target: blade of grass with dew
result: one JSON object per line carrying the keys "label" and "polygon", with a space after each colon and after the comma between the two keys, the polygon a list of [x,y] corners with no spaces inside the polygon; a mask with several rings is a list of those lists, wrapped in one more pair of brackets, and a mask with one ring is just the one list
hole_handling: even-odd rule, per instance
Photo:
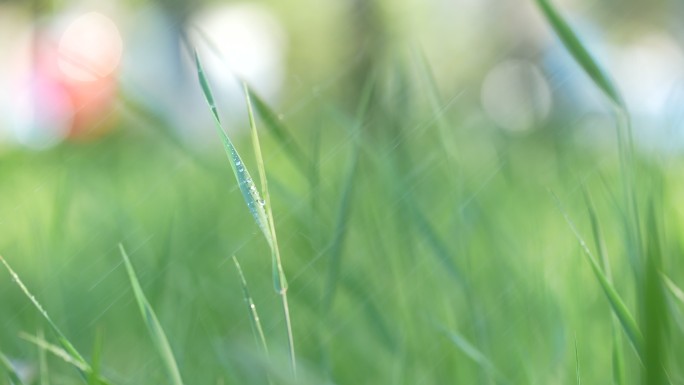
{"label": "blade of grass with dew", "polygon": [[[607,251],[600,227],[598,218],[591,197],[587,191],[583,186],[582,190],[589,217],[596,249],[599,255],[604,273],[608,282],[612,284],[612,274]],[[619,331],[620,327],[619,320],[615,314],[611,314],[612,322],[612,336],[613,342],[611,358],[612,359],[613,381],[616,385],[624,385],[624,359],[622,349],[622,337]]]}
{"label": "blade of grass with dew", "polygon": [[123,259],[140,312],[156,349],[163,361],[168,375],[174,385],[184,385],[171,348],[167,338],[151,306],[148,302],[141,287],[129,258],[122,244],[119,244],[120,251]]}
{"label": "blade of grass with dew", "polygon": [[[306,175],[310,166],[309,161],[303,150],[299,147],[288,129],[284,125],[279,117],[257,93],[249,86],[249,97],[254,100],[254,106],[258,114],[263,120],[273,136],[277,139],[286,152],[297,166],[298,170]],[[198,35],[205,43],[212,53],[223,61],[228,64],[228,61],[217,47],[215,42],[200,28],[194,28]],[[234,74],[239,84],[247,84],[245,79]]]}
{"label": "blade of grass with dew", "polygon": [[75,367],[81,372],[88,373],[91,371],[90,367],[79,360],[64,349],[45,340],[37,336],[35,336],[22,332],[18,334],[20,338],[35,345],[41,349],[47,352],[69,364]]}
{"label": "blade of grass with dew", "polygon": [[550,192],[557,207],[576,238],[589,263],[591,268],[612,308],[640,358],[643,358],[643,353],[644,341],[643,336],[630,312],[617,292],[609,281],[579,232],[562,205],[558,197],[552,192]]}
{"label": "blade of grass with dew", "polygon": [[0,363],[6,370],[11,384],[18,385],[24,385],[19,375],[10,361],[1,351],[0,353]]}
{"label": "blade of grass with dew", "polygon": [[254,302],[250,294],[244,274],[236,256],[231,256],[239,276],[241,286],[243,293],[244,300],[247,305],[255,341],[263,350],[264,354],[268,355],[268,348],[265,336],[259,316]]}
{"label": "blade of grass with dew", "polygon": [[[78,369],[80,373],[86,374],[88,376],[82,376],[87,380],[89,385],[112,385],[112,383],[106,378],[99,374],[99,370],[94,374],[95,370],[87,363],[81,362],[64,349],[45,340],[41,335],[35,336],[20,331],[19,337],[24,340],[37,346],[41,352],[49,353]],[[46,383],[48,383],[47,378],[46,379]]]}
{"label": "blade of grass with dew", "polygon": [[220,120],[213,96],[198,55],[195,50],[194,55],[199,81],[201,87],[206,101],[212,113],[217,132],[223,144],[229,160],[231,167],[236,178],[241,192],[251,213],[260,229],[264,235],[271,249],[273,249],[273,243],[264,204],[244,163],[237,150],[223,128]]}
{"label": "blade of grass with dew", "polygon": [[274,219],[263,158],[251,102],[249,90],[246,83],[243,83],[253,146],[259,175],[265,200],[259,202],[262,210],[265,208],[266,212],[266,218],[271,238],[271,247],[273,263],[273,279],[276,292],[280,295],[285,319],[289,350],[291,368],[294,376],[296,377],[296,358],[294,346],[294,337],[293,335],[287,293],[288,287],[286,277],[282,265],[282,261],[279,248],[277,241]]}
{"label": "blade of grass with dew", "polygon": [[544,15],[568,51],[593,81],[596,86],[602,91],[615,106],[622,110],[626,109],[622,97],[618,91],[612,80],[608,75],[599,65],[582,43],[576,34],[563,17],[549,0],[536,0]]}
{"label": "blade of grass with dew", "polygon": [[[265,358],[269,358],[269,352],[264,332],[255,304],[250,294],[246,280],[242,269],[237,258],[233,254],[232,258],[240,279],[240,282],[243,293],[244,300],[247,306],[253,333],[256,343],[263,351]],[[272,385],[272,380],[268,374],[266,374],[268,383]]]}
{"label": "blade of grass with dew", "polygon": [[247,86],[243,82],[247,104],[254,148],[265,200],[262,200],[256,187],[234,145],[223,129],[210,87],[201,64],[198,54],[194,50],[194,56],[200,85],[207,103],[213,115],[217,131],[223,143],[235,176],[247,205],[268,243],[272,254],[273,270],[273,280],[276,291],[281,297],[287,332],[290,358],[293,373],[296,377],[296,362],[292,329],[287,294],[287,281],[283,270],[276,236],[267,184],[266,176],[253,114]]}
{"label": "blade of grass with dew", "polygon": [[31,294],[28,289],[21,280],[18,275],[9,265],[4,258],[0,255],[0,261],[9,272],[14,282],[18,285],[22,292],[26,295],[33,305],[47,322],[50,327],[56,335],[59,342],[65,350],[85,367],[89,367],[89,366],[83,357],[61,331],[37,300],[34,295]]}

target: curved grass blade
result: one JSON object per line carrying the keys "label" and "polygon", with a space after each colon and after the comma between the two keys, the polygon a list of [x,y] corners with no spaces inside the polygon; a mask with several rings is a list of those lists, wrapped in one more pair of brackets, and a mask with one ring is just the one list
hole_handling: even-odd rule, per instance
{"label": "curved grass blade", "polygon": [[0,261],[9,272],[13,280],[27,297],[47,322],[50,327],[56,335],[61,346],[84,367],[89,367],[89,366],[83,357],[60,330],[37,300],[34,295],[31,294],[28,289],[20,279],[17,273],[13,270],[2,256],[0,256]]}
{"label": "curved grass blade", "polygon": [[231,167],[236,178],[241,192],[251,213],[260,229],[264,235],[271,248],[273,248],[273,243],[267,217],[264,208],[265,201],[261,199],[258,191],[244,163],[230,139],[223,129],[213,96],[198,55],[195,50],[194,56],[200,84],[206,101],[213,115],[216,129],[227,153]]}
{"label": "curved grass blade", "polygon": [[644,338],[635,321],[628,309],[615,289],[606,276],[574,224],[565,210],[557,196],[551,192],[554,202],[572,231],[587,259],[593,272],[599,283],[614,313],[618,318],[623,328],[630,340],[640,358],[643,358]]}
{"label": "curved grass blade", "polygon": [[19,375],[14,368],[14,367],[8,358],[0,351],[0,364],[5,367],[8,376],[11,384],[18,385],[24,385]]}
{"label": "curved grass blade", "polygon": [[120,243],[119,247],[131,284],[135,297],[149,333],[158,352],[161,357],[167,371],[168,376],[174,385],[183,385],[182,378],[169,343],[167,338],[152,308],[148,302],[139,283],[132,265],[126,252],[123,246]]}
{"label": "curved grass blade", "polygon": [[549,0],[536,0],[544,15],[566,48],[595,84],[614,105],[623,111],[626,110],[625,104],[613,81],[592,56],[566,21],[556,8],[551,4]]}

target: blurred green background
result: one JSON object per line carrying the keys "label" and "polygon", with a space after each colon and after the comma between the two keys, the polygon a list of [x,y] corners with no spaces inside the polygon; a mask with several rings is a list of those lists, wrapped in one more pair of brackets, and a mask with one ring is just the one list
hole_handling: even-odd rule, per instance
{"label": "blurred green background", "polygon": [[[170,384],[136,304],[118,247],[125,246],[148,299],[166,333],[186,384],[355,384],[684,384],[684,309],[682,251],[682,109],[684,98],[683,6],[678,1],[555,1],[625,97],[632,119],[634,152],[619,149],[619,126],[609,103],[560,43],[534,1],[476,0],[183,2],[179,1],[55,1],[0,1],[0,252],[72,343],[90,361],[99,355],[96,341],[101,341],[101,373],[114,384]],[[188,46],[199,50],[225,126],[253,176],[257,176],[244,97],[236,79],[245,79],[268,105],[255,109],[277,233],[286,274],[298,371],[296,379],[290,373],[283,313],[271,276],[271,254],[241,196],[198,84]],[[18,335],[23,332],[57,342],[41,315],[4,270],[0,274],[0,351],[28,385],[87,383],[71,365],[50,353],[42,363],[41,349]],[[610,266],[601,265],[645,337],[643,350],[633,347],[564,214],[569,217],[597,261],[604,251]],[[240,260],[271,351],[266,358],[255,340],[232,255]],[[8,368],[0,365],[0,384],[11,384]],[[591,197],[598,225],[592,227],[587,195]]]}

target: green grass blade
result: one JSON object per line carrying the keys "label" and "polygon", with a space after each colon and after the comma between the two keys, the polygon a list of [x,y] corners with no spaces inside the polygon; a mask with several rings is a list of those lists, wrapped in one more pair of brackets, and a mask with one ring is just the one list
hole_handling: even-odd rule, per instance
{"label": "green grass blade", "polygon": [[[290,132],[282,122],[280,118],[257,93],[250,87],[248,87],[249,93],[249,97],[253,100],[255,109],[264,122],[271,133],[281,145],[303,175],[307,175],[307,173],[310,168],[310,162],[304,151],[299,147]],[[228,65],[230,64],[216,44],[201,28],[194,28],[200,38],[206,43],[206,47],[217,57]],[[248,84],[246,80],[233,72],[233,74],[241,84]]]}
{"label": "green grass blade", "polygon": [[232,169],[238,183],[241,192],[251,213],[260,229],[266,238],[269,246],[273,247],[273,243],[266,213],[264,207],[265,201],[261,199],[258,191],[243,161],[232,142],[222,127],[220,119],[213,96],[198,55],[195,51],[195,60],[199,81],[201,87],[206,101],[213,115],[217,132],[222,141]]}
{"label": "green grass blade", "polygon": [[276,292],[280,295],[285,319],[286,329],[288,340],[290,362],[293,373],[296,377],[296,359],[294,345],[294,338],[292,330],[289,307],[287,296],[287,280],[282,265],[282,261],[278,244],[277,239],[266,173],[259,139],[250,98],[250,93],[246,83],[243,83],[251,132],[252,141],[256,159],[260,179],[265,200],[260,202],[260,208],[266,211],[266,217],[271,241],[270,242],[272,258],[273,273],[273,281]]}
{"label": "green grass blade", "polygon": [[183,385],[182,378],[169,343],[167,338],[152,308],[148,302],[139,283],[132,265],[126,252],[123,245],[119,244],[120,250],[131,284],[132,288],[142,316],[155,347],[162,359],[170,379],[174,385]]}
{"label": "green grass blade", "polygon": [[508,383],[502,374],[492,362],[479,350],[458,333],[451,331],[445,330],[449,338],[454,345],[479,366],[482,368],[500,383]]}
{"label": "green grass blade", "polygon": [[287,283],[280,256],[272,213],[264,164],[254,117],[252,110],[249,90],[245,82],[243,84],[247,105],[253,144],[263,191],[265,199],[262,199],[245,165],[232,142],[223,129],[221,124],[212,93],[196,50],[194,56],[200,84],[207,103],[212,111],[217,131],[223,143],[234,173],[246,203],[254,218],[265,237],[271,250],[272,258],[274,286],[281,298],[287,331],[290,357],[293,374],[296,374],[296,362],[294,344],[289,307],[287,296]]}
{"label": "green grass blade", "polygon": [[11,384],[18,385],[22,385],[24,384],[8,358],[0,351],[0,363],[6,370]]}
{"label": "green grass blade", "polygon": [[[599,255],[601,262],[602,268],[608,282],[612,284],[612,274],[607,251],[600,226],[597,214],[591,198],[587,190],[583,188],[582,190],[589,217],[596,249]],[[622,337],[619,331],[620,326],[618,318],[612,313],[613,322],[612,327],[612,337],[613,343],[611,356],[613,372],[613,382],[617,385],[624,385],[624,380],[623,374],[624,372],[624,359],[622,351]]]}
{"label": "green grass blade", "polygon": [[261,184],[261,189],[264,199],[261,203],[262,208],[266,211],[266,219],[271,242],[271,247],[273,262],[273,276],[275,289],[279,293],[287,290],[287,282],[282,267],[272,211],[267,178],[262,153],[251,102],[250,93],[246,83],[243,83],[243,87],[246,101],[252,142],[256,160],[258,172]]}
{"label": "green grass blade", "polygon": [[[20,332],[19,337],[37,346],[43,354],[49,353],[56,357],[73,366],[81,372],[85,374],[89,384],[96,385],[111,385],[112,383],[107,379],[100,375],[99,369],[93,369],[88,363],[79,361],[79,360],[64,349],[45,340],[42,335],[35,336],[22,332]],[[48,382],[47,377],[42,377],[41,380],[45,378],[47,384]]]}
{"label": "green grass blade", "polygon": [[9,265],[4,258],[0,255],[0,261],[9,272],[14,282],[18,285],[22,292],[26,295],[33,305],[43,317],[56,335],[58,340],[64,349],[84,366],[88,367],[87,363],[83,357],[60,330],[37,300],[34,295],[31,294],[28,289],[21,280],[18,275]]}
{"label": "green grass blade", "polygon": [[558,208],[578,241],[580,246],[586,257],[594,274],[598,281],[613,311],[633,345],[638,355],[643,358],[643,353],[644,341],[643,336],[636,322],[621,298],[602,270],[598,263],[574,224],[565,210],[557,196],[551,193]]}
{"label": "green grass blade", "polygon": [[49,343],[42,338],[25,333],[18,334],[20,338],[35,345],[41,349],[61,359],[65,362],[75,367],[80,371],[88,374],[91,370],[90,366],[82,362],[68,352],[64,349],[56,345]]}
{"label": "green grass blade", "polygon": [[669,315],[666,309],[666,302],[663,289],[662,277],[660,273],[662,269],[662,251],[659,230],[660,226],[658,222],[653,202],[651,201],[647,222],[648,236],[647,254],[643,292],[642,321],[645,336],[644,367],[642,383],[647,384],[668,384],[665,365],[668,361],[666,343]]}
{"label": "green grass blade", "polygon": [[255,110],[271,133],[278,141],[292,160],[300,171],[306,175],[307,171],[311,167],[309,159],[290,133],[290,130],[284,125],[279,117],[259,95],[250,87],[248,86],[249,96],[253,103]]}
{"label": "green grass blade", "polygon": [[92,365],[92,370],[89,374],[88,379],[88,385],[97,385],[101,384],[100,379],[101,358],[102,346],[102,337],[101,330],[98,329],[96,334],[95,339],[93,350]]}
{"label": "green grass blade", "polygon": [[684,291],[677,286],[670,278],[663,273],[661,273],[665,285],[668,289],[674,298],[676,298],[683,306],[684,304]]}
{"label": "green grass blade", "polygon": [[362,146],[361,129],[374,93],[376,79],[374,74],[369,80],[363,92],[356,114],[356,118],[351,130],[353,146],[352,153],[352,158],[348,168],[337,212],[335,227],[330,245],[329,258],[328,280],[326,285],[326,289],[323,295],[323,308],[326,312],[331,308],[337,286],[338,286],[342,252],[348,229],[348,224],[352,209],[354,188],[357,184],[358,175]]}
{"label": "green grass blade", "polygon": [[574,344],[575,351],[576,371],[576,381],[577,385],[581,385],[582,381],[581,382],[581,377],[580,366],[578,349],[577,344],[577,340],[575,337],[575,346]]}
{"label": "green grass blade", "polygon": [[567,22],[549,0],[536,0],[542,12],[566,48],[595,84],[620,110],[626,110],[623,99],[611,78],[608,75],[599,65],[582,43],[576,34]]}
{"label": "green grass blade", "polygon": [[240,265],[236,257],[234,255],[232,258],[239,276],[244,299],[248,309],[251,324],[254,336],[257,343],[263,350],[263,351],[268,356],[268,348],[265,336],[259,316],[254,302],[249,291],[246,280]]}
{"label": "green grass blade", "polygon": [[[47,357],[46,350],[40,346],[38,352],[39,360],[38,358],[39,372],[39,381],[40,385],[49,385],[49,371],[47,361]],[[37,335],[40,339],[44,339],[44,333],[42,328],[40,328]]]}

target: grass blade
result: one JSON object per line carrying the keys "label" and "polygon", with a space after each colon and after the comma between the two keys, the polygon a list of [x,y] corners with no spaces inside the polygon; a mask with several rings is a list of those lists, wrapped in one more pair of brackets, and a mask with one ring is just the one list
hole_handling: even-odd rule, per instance
{"label": "grass blade", "polygon": [[444,330],[454,345],[455,345],[467,356],[487,372],[500,383],[507,383],[507,382],[502,374],[490,360],[478,349],[469,342],[462,336],[456,332]]}
{"label": "grass blade", "polygon": [[648,249],[645,270],[645,275],[643,292],[642,318],[645,337],[644,364],[643,379],[642,384],[668,384],[665,368],[667,357],[666,339],[669,316],[666,309],[666,303],[663,288],[661,271],[662,261],[662,253],[658,222],[653,201],[651,201],[648,218]]}
{"label": "grass blade", "polygon": [[[612,284],[612,275],[607,251],[600,227],[598,217],[589,193],[583,188],[582,190],[589,217],[596,249],[599,255],[604,273],[608,282]],[[616,385],[624,385],[624,379],[623,374],[624,372],[624,359],[622,351],[622,337],[619,331],[620,327],[619,320],[615,314],[612,314],[612,335],[613,343],[611,357],[612,355],[613,380]]]}
{"label": "grass blade", "polygon": [[644,340],[636,322],[619,295],[604,273],[584,240],[579,233],[576,227],[563,207],[560,201],[556,195],[551,193],[556,205],[578,241],[582,250],[587,258],[591,268],[601,287],[613,311],[633,345],[640,358],[643,358],[643,354]]}
{"label": "grass blade", "polygon": [[165,366],[170,379],[174,385],[183,385],[182,379],[170,346],[169,342],[152,308],[148,302],[139,283],[132,265],[126,252],[123,245],[119,244],[120,250],[133,290],[139,308],[155,347],[160,355]]}
{"label": "grass blade", "polygon": [[232,142],[223,129],[213,96],[198,55],[195,51],[195,62],[197,69],[200,84],[206,101],[213,115],[217,132],[221,139],[229,159],[229,163],[238,182],[239,187],[248,207],[258,226],[266,238],[271,248],[273,247],[273,242],[270,231],[268,221],[264,207],[265,202],[261,198],[257,189],[244,163]]}
{"label": "grass blade", "polygon": [[614,105],[620,109],[625,110],[625,104],[613,81],[592,56],[566,21],[556,8],[551,4],[549,0],[537,0],[537,2],[547,20],[554,30],[566,48],[595,84]]}
{"label": "grass blade", "polygon": [[680,301],[683,306],[684,304],[684,291],[677,286],[670,278],[663,273],[661,273],[665,285],[671,293],[673,297]]}
{"label": "grass blade", "polygon": [[0,351],[0,364],[5,367],[11,384],[18,385],[24,385],[19,375],[14,368],[14,367],[8,358]]}
{"label": "grass blade", "polygon": [[56,335],[59,342],[65,350],[81,364],[85,367],[90,367],[82,356],[60,330],[34,296],[30,293],[28,289],[20,279],[17,273],[13,270],[2,256],[0,256],[0,261],[9,272],[13,280],[27,297],[47,322]]}
{"label": "grass blade", "polygon": [[245,94],[254,149],[260,178],[265,199],[262,199],[245,165],[232,142],[225,132],[221,124],[212,93],[196,50],[194,56],[199,80],[205,99],[213,114],[217,131],[223,143],[235,176],[247,205],[268,243],[271,250],[273,270],[273,279],[275,290],[281,297],[287,332],[290,358],[293,374],[296,374],[296,362],[292,329],[287,294],[287,282],[282,265],[272,213],[264,164],[252,109],[249,90],[245,82],[243,85]]}
{"label": "grass blade", "polygon": [[253,103],[256,111],[272,134],[278,141],[286,151],[301,172],[305,174],[310,167],[310,162],[301,147],[299,147],[291,134],[289,129],[285,127],[281,120],[278,116],[258,94],[250,87],[248,86],[249,96]]}
{"label": "grass blade", "polygon": [[75,367],[80,371],[87,373],[91,370],[89,366],[80,361],[64,349],[56,345],[50,343],[40,337],[21,332],[19,337],[35,345],[44,351],[48,352],[61,359],[65,362]]}
{"label": "grass blade", "polygon": [[[47,361],[46,349],[39,347],[38,355],[39,357],[38,363],[39,365],[39,381],[40,385],[49,385],[48,375],[49,371]],[[38,337],[44,340],[44,333],[42,327],[38,331]]]}
{"label": "grass blade", "polygon": [[578,349],[577,344],[577,339],[575,338],[575,351],[576,371],[576,381],[577,385],[581,385],[581,377],[580,366]]}
{"label": "grass blade", "polygon": [[287,296],[287,280],[283,268],[276,233],[266,173],[251,102],[249,90],[246,83],[243,83],[250,126],[251,136],[257,164],[258,171],[264,196],[264,200],[260,202],[261,209],[266,211],[266,219],[269,227],[273,272],[273,281],[276,292],[280,295],[285,319],[289,350],[291,369],[296,377],[296,359],[294,347],[294,340],[291,323],[289,307]]}
{"label": "grass blade", "polygon": [[232,258],[239,276],[245,302],[248,308],[251,323],[255,339],[258,345],[262,348],[264,353],[268,356],[268,347],[259,316],[255,305],[248,289],[247,283],[240,265],[236,257],[234,255]]}

